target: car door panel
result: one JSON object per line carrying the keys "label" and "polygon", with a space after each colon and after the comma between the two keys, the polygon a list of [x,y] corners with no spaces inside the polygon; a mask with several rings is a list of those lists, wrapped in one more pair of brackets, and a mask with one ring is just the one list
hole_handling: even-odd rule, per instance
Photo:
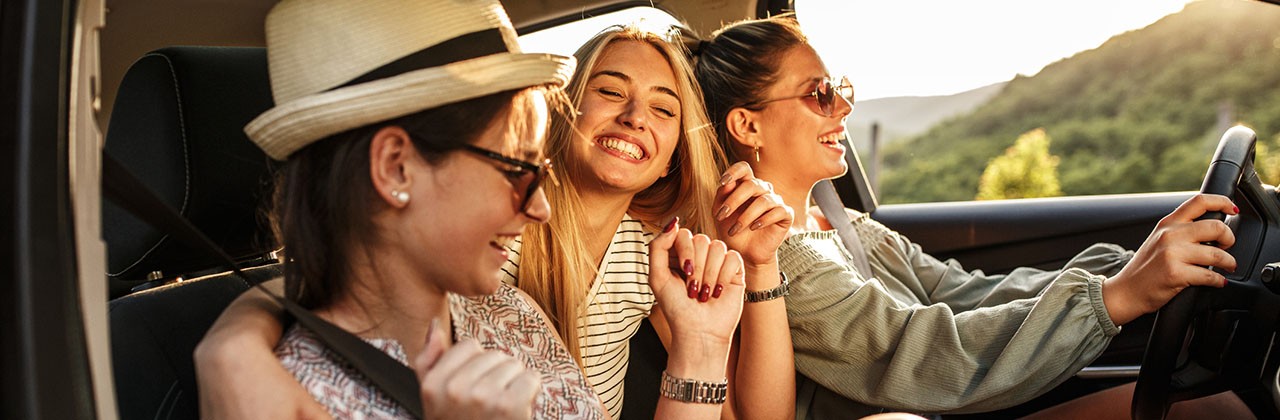
{"label": "car door panel", "polygon": [[1092,244],[1102,242],[1114,243],[1129,249],[1136,249],[1148,235],[1158,220],[1169,213],[1194,193],[1188,192],[1140,194],[948,203],[889,205],[879,207],[872,215],[874,219],[905,235],[932,255],[941,259],[955,258],[968,269],[981,269],[990,273],[1003,273],[1018,267],[1028,266],[1051,269],[1060,267],[1076,254]]}

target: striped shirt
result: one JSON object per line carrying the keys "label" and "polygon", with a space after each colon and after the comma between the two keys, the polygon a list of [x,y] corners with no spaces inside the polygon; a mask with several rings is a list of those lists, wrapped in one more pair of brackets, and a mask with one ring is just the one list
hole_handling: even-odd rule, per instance
{"label": "striped shirt", "polygon": [[[579,342],[587,380],[594,388],[613,418],[620,418],[623,400],[623,384],[629,358],[629,340],[636,332],[642,320],[648,316],[655,302],[655,297],[648,283],[648,244],[655,234],[645,230],[643,224],[627,215],[619,225],[598,270],[587,297],[586,315],[579,320]],[[520,241],[516,241],[510,250],[510,258],[503,268],[506,282],[519,285],[517,278]]]}

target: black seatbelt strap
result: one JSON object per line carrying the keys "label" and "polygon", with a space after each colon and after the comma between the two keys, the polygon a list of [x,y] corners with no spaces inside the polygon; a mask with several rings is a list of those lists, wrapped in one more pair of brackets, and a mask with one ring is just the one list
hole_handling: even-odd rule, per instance
{"label": "black seatbelt strap", "polygon": [[[259,284],[251,284],[273,298],[304,327],[313,332],[319,339],[416,418],[423,419],[423,409],[420,398],[418,378],[413,370],[356,336],[320,318],[289,300],[274,294]],[[162,201],[130,172],[108,154],[102,153],[102,186],[104,196],[133,215],[191,247],[217,257],[232,271],[243,279],[247,278],[230,256],[210,240],[179,213]]]}
{"label": "black seatbelt strap", "polygon": [[855,267],[864,278],[870,280],[874,275],[869,264],[867,255],[841,200],[831,180],[824,180],[816,184],[811,192],[813,198],[828,221],[836,230],[846,248],[852,256]]}

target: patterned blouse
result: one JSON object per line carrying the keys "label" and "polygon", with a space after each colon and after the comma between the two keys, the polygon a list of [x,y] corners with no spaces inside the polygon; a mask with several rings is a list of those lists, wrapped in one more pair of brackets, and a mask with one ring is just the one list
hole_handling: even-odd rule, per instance
{"label": "patterned blouse", "polygon": [[[546,326],[536,310],[511,286],[505,284],[493,295],[470,299],[452,294],[448,295],[454,339],[474,339],[486,349],[499,350],[520,360],[528,367],[541,373],[542,388],[535,401],[535,419],[603,419],[604,415],[599,400],[554,332]],[[325,346],[310,331],[295,324],[286,334],[276,349],[276,354],[283,364],[317,401],[321,402],[336,419],[389,418],[411,418],[407,412]],[[408,359],[401,345],[392,339],[365,339],[370,343],[406,365]]]}
{"label": "patterned blouse", "polygon": [[[629,341],[639,328],[641,321],[649,315],[656,300],[648,282],[648,244],[655,234],[646,231],[642,223],[627,215],[618,227],[593,282],[586,302],[587,314],[579,320],[579,342],[587,379],[598,394],[613,418],[620,418],[623,404],[623,385],[630,355]],[[517,284],[518,263],[521,242],[517,241],[510,249],[510,258],[503,268],[506,283]]]}

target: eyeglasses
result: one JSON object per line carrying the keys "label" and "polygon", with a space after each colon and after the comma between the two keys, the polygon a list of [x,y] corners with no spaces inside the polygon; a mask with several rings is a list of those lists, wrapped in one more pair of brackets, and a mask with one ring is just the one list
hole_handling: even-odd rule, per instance
{"label": "eyeglasses", "polygon": [[466,144],[462,149],[475,154],[509,166],[501,170],[512,184],[517,194],[518,208],[523,212],[527,213],[532,197],[543,181],[550,174],[553,179],[551,159],[544,159],[540,165],[508,157],[496,152],[472,145]]}
{"label": "eyeglasses", "polygon": [[838,84],[834,84],[832,78],[824,78],[815,88],[812,92],[804,95],[771,99],[747,105],[754,105],[759,106],[778,101],[812,97],[816,98],[816,103],[819,109],[814,110],[817,114],[827,117],[832,116],[836,108],[836,104],[835,100],[837,96],[844,99],[852,108],[854,101],[854,88],[846,77],[841,77]]}

